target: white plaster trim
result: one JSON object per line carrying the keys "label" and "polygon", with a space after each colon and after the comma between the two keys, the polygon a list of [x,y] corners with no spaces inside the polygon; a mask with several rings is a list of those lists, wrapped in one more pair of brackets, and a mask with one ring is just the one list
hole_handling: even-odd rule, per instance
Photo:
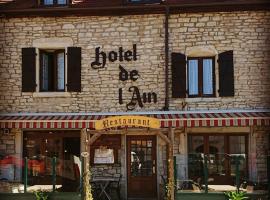
{"label": "white plaster trim", "polygon": [[217,110],[204,110],[184,111],[176,111],[178,110],[172,111],[155,111],[135,112],[96,112],[76,113],[0,113],[0,116],[56,116],[67,115],[74,116],[93,115],[142,115],[161,114],[187,114],[198,113],[196,114],[203,113],[238,113],[245,112],[243,113],[254,112],[270,112],[270,109],[245,109],[235,109],[225,110],[221,110],[215,109]]}
{"label": "white plaster trim", "polygon": [[215,56],[219,53],[218,52],[214,46],[210,45],[206,45],[202,46],[199,46],[187,47],[185,52],[186,56],[191,57],[202,57]]}
{"label": "white plaster trim", "polygon": [[197,98],[187,98],[186,97],[185,102],[189,103],[194,102],[217,102],[221,101],[221,98],[219,97],[208,97],[210,98],[206,97],[199,97]]}
{"label": "white plaster trim", "polygon": [[68,92],[34,92],[33,95],[34,98],[42,98],[46,97],[51,98],[66,97],[71,97],[71,94]]}
{"label": "white plaster trim", "polygon": [[33,40],[32,46],[36,48],[43,49],[58,49],[67,47],[72,46],[73,46],[73,40],[71,38],[67,37],[55,37],[53,38],[41,38]]}

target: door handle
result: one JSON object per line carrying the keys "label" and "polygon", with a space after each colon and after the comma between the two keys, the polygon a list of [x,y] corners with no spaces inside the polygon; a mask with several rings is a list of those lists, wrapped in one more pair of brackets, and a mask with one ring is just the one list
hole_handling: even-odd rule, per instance
{"label": "door handle", "polygon": [[155,174],[155,166],[153,166],[152,169],[153,174]]}

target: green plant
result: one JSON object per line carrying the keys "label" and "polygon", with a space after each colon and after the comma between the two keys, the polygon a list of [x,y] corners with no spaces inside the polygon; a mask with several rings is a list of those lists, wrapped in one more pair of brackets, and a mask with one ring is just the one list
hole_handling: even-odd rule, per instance
{"label": "green plant", "polygon": [[36,199],[37,200],[47,200],[48,199],[48,195],[47,192],[40,190],[34,192]]}
{"label": "green plant", "polygon": [[245,192],[239,191],[231,191],[229,192],[225,192],[225,194],[229,199],[230,200],[241,200],[248,199],[248,197],[247,197]]}

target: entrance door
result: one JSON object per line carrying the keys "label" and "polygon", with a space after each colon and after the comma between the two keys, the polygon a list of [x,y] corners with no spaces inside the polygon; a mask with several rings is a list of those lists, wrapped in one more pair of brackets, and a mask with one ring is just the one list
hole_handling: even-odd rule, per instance
{"label": "entrance door", "polygon": [[156,136],[127,136],[127,164],[128,186],[128,198],[157,198],[157,190],[156,183],[157,185],[156,168]]}

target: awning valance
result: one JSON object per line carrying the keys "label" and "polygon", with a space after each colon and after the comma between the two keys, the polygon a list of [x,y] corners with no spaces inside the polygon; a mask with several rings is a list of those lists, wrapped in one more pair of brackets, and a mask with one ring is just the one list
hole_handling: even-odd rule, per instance
{"label": "awning valance", "polygon": [[[215,111],[197,112],[187,111],[185,112],[181,111],[179,112],[175,112],[137,113],[139,114],[133,113],[131,115],[152,117],[160,120],[161,128],[174,127],[226,127],[239,126],[243,127],[248,126],[270,126],[270,111],[254,111],[250,112],[246,111],[236,112],[219,112]],[[84,128],[95,129],[95,121],[109,117],[126,115],[123,113],[103,114],[71,113],[42,113],[29,114],[0,114],[0,127],[3,128],[35,129],[80,129]]]}

